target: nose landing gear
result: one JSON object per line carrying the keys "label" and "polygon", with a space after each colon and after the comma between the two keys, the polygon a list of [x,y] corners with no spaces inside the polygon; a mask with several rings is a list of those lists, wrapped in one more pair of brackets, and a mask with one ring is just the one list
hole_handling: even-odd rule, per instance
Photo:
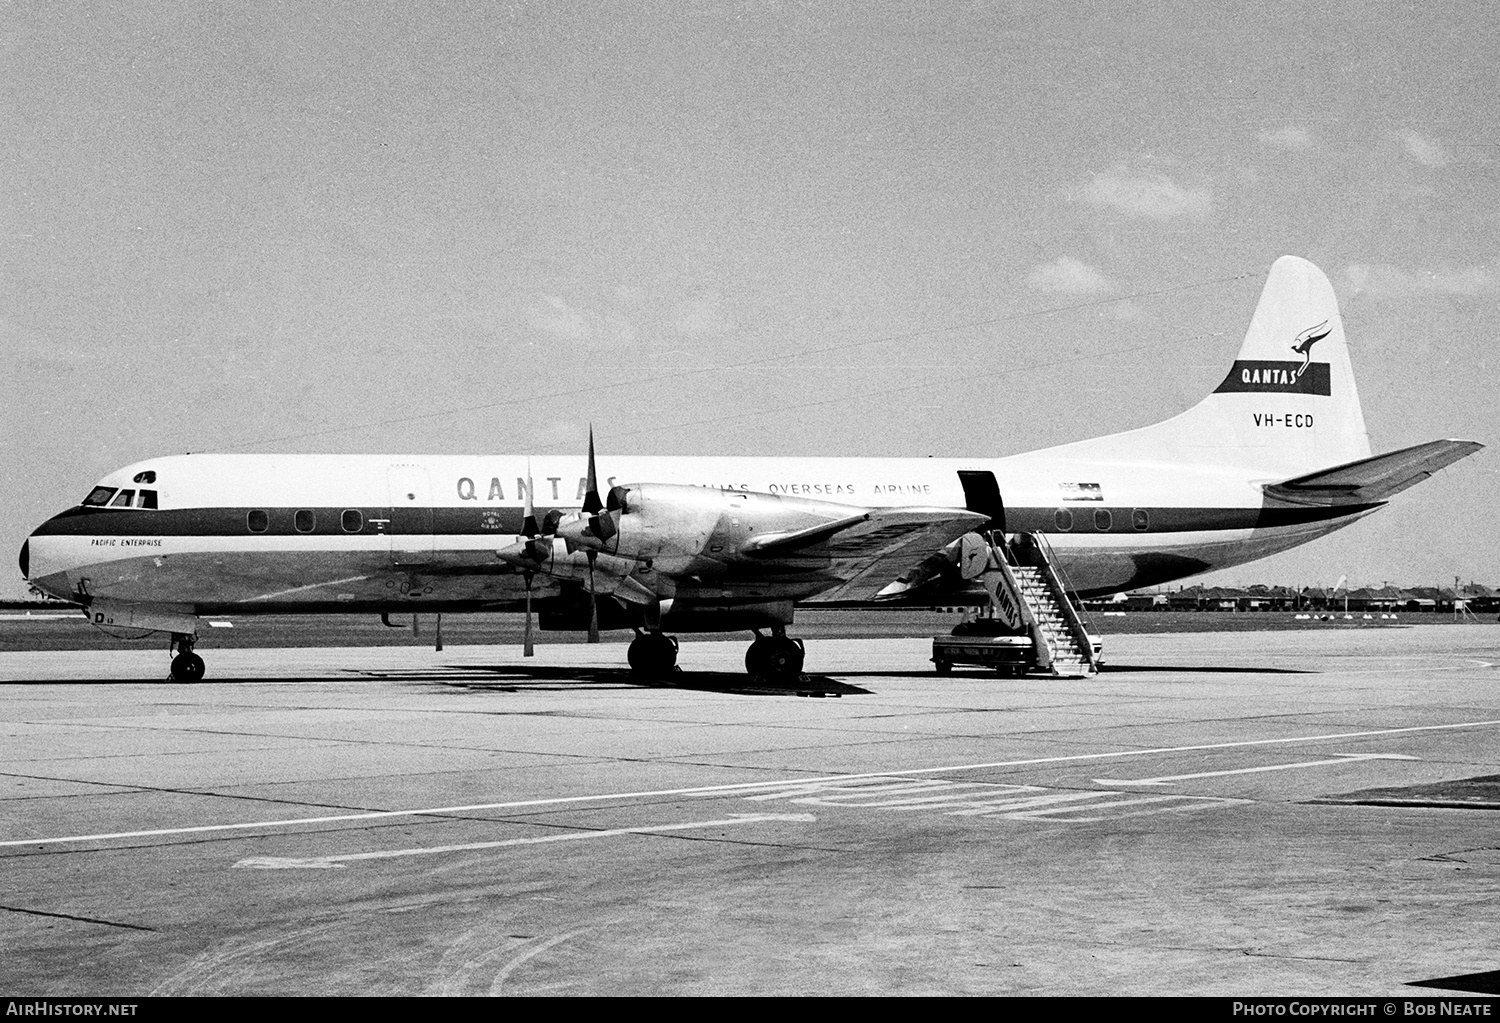
{"label": "nose landing gear", "polygon": [[805,647],[803,641],[786,636],[784,627],[773,627],[773,635],[765,636],[755,629],[755,639],[747,651],[745,659],[746,670],[753,677],[761,677],[774,680],[794,679],[801,674],[805,658]]}
{"label": "nose landing gear", "polygon": [[173,633],[168,652],[177,651],[171,662],[169,678],[173,681],[180,683],[195,683],[201,681],[205,673],[205,661],[194,652],[195,638],[192,634]]}

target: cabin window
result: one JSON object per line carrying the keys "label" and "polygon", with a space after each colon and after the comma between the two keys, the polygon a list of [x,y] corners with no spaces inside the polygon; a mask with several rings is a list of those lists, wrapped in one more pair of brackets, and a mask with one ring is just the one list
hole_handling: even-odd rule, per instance
{"label": "cabin window", "polygon": [[363,517],[361,512],[356,509],[347,509],[342,513],[341,524],[344,531],[351,533],[357,533],[361,531],[363,526]]}
{"label": "cabin window", "polygon": [[157,493],[155,490],[143,489],[138,492],[135,504],[137,508],[154,510],[158,508]]}
{"label": "cabin window", "polygon": [[1111,528],[1112,522],[1112,515],[1108,510],[1102,509],[1097,509],[1094,513],[1094,522],[1096,530],[1101,531],[1107,531]]}
{"label": "cabin window", "polygon": [[132,489],[121,489],[109,506],[116,507],[127,508],[131,506],[136,492]]}
{"label": "cabin window", "polygon": [[315,526],[315,515],[313,511],[309,510],[299,510],[295,513],[294,520],[294,527],[299,532],[305,533],[312,532]]}
{"label": "cabin window", "polygon": [[1054,524],[1057,530],[1064,532],[1070,531],[1073,527],[1073,516],[1071,510],[1064,508],[1059,508],[1054,513]]}
{"label": "cabin window", "polygon": [[1138,531],[1146,531],[1149,527],[1149,516],[1147,511],[1143,509],[1135,509],[1132,513],[1132,524],[1134,529]]}
{"label": "cabin window", "polygon": [[116,492],[116,488],[100,486],[94,489],[81,503],[85,506],[103,506],[107,505],[110,499]]}
{"label": "cabin window", "polygon": [[259,533],[267,531],[269,524],[269,517],[267,512],[263,510],[252,510],[247,513],[247,526],[250,531]]}

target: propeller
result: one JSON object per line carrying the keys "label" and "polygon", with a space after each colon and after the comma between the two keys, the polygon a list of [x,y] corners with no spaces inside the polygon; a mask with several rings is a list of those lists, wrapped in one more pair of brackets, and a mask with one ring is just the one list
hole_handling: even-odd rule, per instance
{"label": "propeller", "polygon": [[[589,439],[586,492],[584,498],[582,508],[583,513],[589,516],[590,530],[594,531],[592,525],[600,519],[599,513],[604,507],[598,491],[594,439],[591,424],[589,430]],[[587,549],[586,554],[589,570],[588,574],[590,607],[590,619],[587,637],[588,643],[595,644],[600,643],[597,595],[595,585],[595,567],[598,553],[592,549]]]}
{"label": "propeller", "polygon": [[[581,581],[586,567],[590,611],[588,642],[600,642],[597,574],[599,554],[607,555],[604,570],[609,577],[607,591],[627,601],[642,603],[657,599],[653,592],[617,568],[607,541],[619,534],[619,520],[626,507],[627,487],[612,487],[607,503],[600,498],[594,439],[590,425],[587,470],[581,511],[566,515],[558,508],[549,509],[539,524],[535,512],[529,462],[523,497],[524,508],[521,532],[514,543],[495,552],[498,557],[522,573],[526,589],[526,629],[523,648],[524,656],[532,656],[532,593],[535,576],[540,571],[557,578]],[[573,559],[580,550],[585,554],[583,566]],[[557,547],[559,539],[568,550],[565,557]]]}
{"label": "propeller", "polygon": [[[522,535],[528,541],[527,550],[531,554],[531,543],[540,533],[534,511],[533,496],[533,488],[530,463],[528,458],[522,530]],[[534,657],[532,598],[534,571],[526,568],[523,572],[525,588],[525,622],[523,642],[523,657]]]}

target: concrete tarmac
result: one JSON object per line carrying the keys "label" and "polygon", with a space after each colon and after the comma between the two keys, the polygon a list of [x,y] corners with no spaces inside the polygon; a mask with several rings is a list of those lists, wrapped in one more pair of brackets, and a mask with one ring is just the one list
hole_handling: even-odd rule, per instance
{"label": "concrete tarmac", "polygon": [[741,671],[745,643],[683,641],[677,685],[635,685],[620,644],[542,646],[530,661],[510,646],[208,650],[209,680],[192,687],[167,683],[162,649],[0,653],[0,871],[0,990],[9,995],[1153,994],[1415,997],[1495,989],[1500,883],[1500,628],[1474,627],[1110,636],[1106,672],[1093,680],[1006,679],[981,671],[935,677],[923,639],[820,640],[809,645],[809,680],[796,691],[751,690]]}

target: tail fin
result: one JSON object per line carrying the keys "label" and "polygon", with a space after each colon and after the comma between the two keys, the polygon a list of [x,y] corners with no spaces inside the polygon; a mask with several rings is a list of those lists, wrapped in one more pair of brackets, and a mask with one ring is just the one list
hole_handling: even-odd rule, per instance
{"label": "tail fin", "polygon": [[1135,461],[1165,459],[1238,465],[1280,476],[1366,459],[1371,453],[1336,298],[1328,278],[1310,261],[1285,255],[1274,262],[1237,357],[1219,386],[1193,408],[1162,423],[1065,447],[1069,455],[1125,457]]}

